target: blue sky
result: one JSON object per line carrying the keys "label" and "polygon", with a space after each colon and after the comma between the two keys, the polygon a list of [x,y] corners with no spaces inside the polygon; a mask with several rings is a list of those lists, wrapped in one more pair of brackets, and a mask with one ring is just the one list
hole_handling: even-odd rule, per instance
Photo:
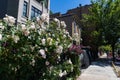
{"label": "blue sky", "polygon": [[53,13],[59,12],[64,13],[66,13],[67,10],[78,7],[80,3],[81,4],[83,5],[81,6],[88,4],[90,4],[90,0],[50,0],[50,9],[51,9]]}

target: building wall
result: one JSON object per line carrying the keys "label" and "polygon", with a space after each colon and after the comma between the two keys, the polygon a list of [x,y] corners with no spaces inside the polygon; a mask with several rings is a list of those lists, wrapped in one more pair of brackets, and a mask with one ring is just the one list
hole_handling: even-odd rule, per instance
{"label": "building wall", "polygon": [[[81,34],[82,29],[83,30],[87,30],[82,26],[82,22],[81,21],[83,17],[81,16],[84,14],[89,14],[89,9],[91,6],[92,5],[87,5],[83,6],[79,5],[77,8],[71,9],[67,11],[68,12],[63,15],[68,15],[72,14],[72,20],[69,15],[69,18],[68,18],[64,16],[59,13],[54,13],[56,14],[51,15],[51,18],[55,17],[53,18],[57,17],[55,18],[61,18],[59,17],[63,18],[63,19],[66,23],[68,26],[67,27],[72,37],[74,33],[74,26],[75,25],[71,24],[74,20],[78,26],[78,30],[77,28],[79,34],[79,38],[81,42],[81,37],[84,38],[82,40],[84,40],[84,45],[89,45],[90,43],[89,44],[90,39],[87,39],[91,36],[87,35],[88,36]],[[93,28],[92,30],[94,30]]]}
{"label": "building wall", "polygon": [[[46,0],[48,1],[48,7],[45,7],[44,2],[42,5],[42,2],[39,2],[35,0],[4,0],[0,0],[0,17],[1,19],[6,16],[4,15],[6,14],[12,16],[16,18],[18,23],[22,23],[26,22],[27,19],[31,19],[31,7],[33,6],[39,10],[43,13],[44,13],[49,16],[50,4],[50,0]],[[27,17],[23,17],[23,9],[24,1],[26,1],[28,4]]]}
{"label": "building wall", "polygon": [[65,21],[66,25],[67,25],[66,29],[70,34],[71,37],[74,37],[74,34],[77,33],[78,33],[78,37],[77,41],[78,39],[77,43],[80,44],[81,35],[81,31],[79,26],[75,20],[74,18],[74,14],[63,14],[57,13],[52,15],[51,14],[51,18],[57,18],[61,21]]}
{"label": "building wall", "polygon": [[72,37],[72,27],[73,17],[71,16],[66,16],[62,17],[57,18],[62,21],[66,21],[65,22],[67,26],[66,29],[66,31],[67,29]]}
{"label": "building wall", "polygon": [[17,18],[18,10],[18,6],[19,2],[18,1],[20,0],[11,0],[13,1],[9,0],[8,0],[7,9],[7,15],[10,15],[15,17],[16,18]]}
{"label": "building wall", "polygon": [[[27,19],[31,19],[31,7],[33,6],[41,11],[43,12],[41,13],[44,13],[48,15],[49,18],[49,7],[50,5],[49,0],[48,1],[48,8],[45,8],[45,5],[41,3],[36,1],[36,0],[19,0],[19,6],[18,10],[19,8],[18,13],[18,21],[16,22],[26,22]],[[24,1],[26,1],[28,4],[28,11],[27,18],[26,18],[22,16],[23,12],[23,7]]]}
{"label": "building wall", "polygon": [[7,1],[8,0],[0,0],[0,18],[2,19],[5,15],[7,12],[7,3],[6,5]]}

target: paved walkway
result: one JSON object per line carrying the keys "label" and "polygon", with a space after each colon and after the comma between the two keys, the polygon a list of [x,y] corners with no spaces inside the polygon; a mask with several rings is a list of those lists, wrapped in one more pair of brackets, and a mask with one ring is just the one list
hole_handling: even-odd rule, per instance
{"label": "paved walkway", "polygon": [[117,78],[117,77],[113,69],[109,63],[107,59],[104,58],[104,56],[102,57],[98,60],[97,61],[92,63],[92,65],[91,65],[79,76],[77,80],[120,80],[120,78]]}

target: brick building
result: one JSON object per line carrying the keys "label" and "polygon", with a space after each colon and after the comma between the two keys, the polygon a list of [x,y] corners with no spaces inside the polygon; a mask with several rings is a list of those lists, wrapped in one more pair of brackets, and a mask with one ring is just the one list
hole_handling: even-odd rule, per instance
{"label": "brick building", "polygon": [[82,37],[83,43],[85,45],[89,45],[89,39],[88,38],[90,37],[85,35],[84,37],[83,33],[81,36],[81,30],[88,30],[82,26],[82,21],[81,23],[82,17],[82,15],[85,14],[89,14],[89,10],[88,10],[91,6],[92,5],[87,5],[83,6],[79,5],[79,7],[72,9],[68,10],[65,14],[56,13],[51,15],[50,17],[53,18],[57,18],[61,20],[65,21],[66,25],[67,23],[67,28],[66,28],[70,33],[70,34],[73,38],[74,35],[72,34],[77,33],[79,34],[79,44],[81,40]]}

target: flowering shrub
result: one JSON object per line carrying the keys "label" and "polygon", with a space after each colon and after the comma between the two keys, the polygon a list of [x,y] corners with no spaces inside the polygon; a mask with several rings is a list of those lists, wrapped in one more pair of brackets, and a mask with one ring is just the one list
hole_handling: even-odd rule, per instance
{"label": "flowering shrub", "polygon": [[72,39],[69,34],[70,33],[65,30],[66,24],[62,21],[60,22],[59,20],[55,19],[48,26],[48,19],[46,15],[44,14],[40,17],[36,18],[36,21],[32,22],[33,21],[29,21],[24,24],[18,24],[16,27],[15,22],[15,18],[11,16],[6,15],[6,17],[2,20],[4,21],[0,21],[0,76],[1,80],[54,80],[63,79],[65,75],[65,79],[69,79],[73,80],[79,73],[74,75],[74,77],[72,74],[76,65],[72,63],[70,55],[67,51],[72,40]]}

